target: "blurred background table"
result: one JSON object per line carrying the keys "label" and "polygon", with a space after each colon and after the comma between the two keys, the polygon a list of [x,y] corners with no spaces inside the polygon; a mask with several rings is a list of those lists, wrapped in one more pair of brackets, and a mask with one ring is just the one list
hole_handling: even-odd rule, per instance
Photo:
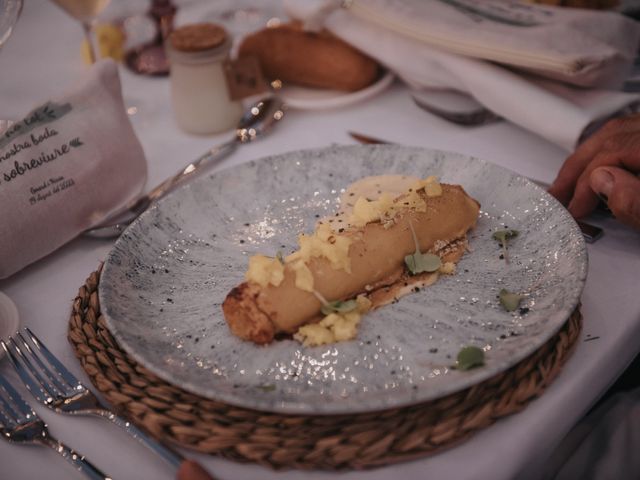
{"label": "blurred background table", "polygon": [[[520,413],[502,420],[457,447],[423,460],[362,472],[279,472],[188,452],[222,479],[321,479],[338,478],[351,479],[421,478],[490,479],[538,478],[545,461],[561,439],[622,372],[640,350],[640,299],[637,280],[640,269],[640,234],[609,220],[597,219],[593,221],[606,229],[606,235],[598,243],[589,246],[590,271],[583,297],[584,328],[575,353],[546,393]],[[459,152],[487,160],[545,182],[552,181],[567,152],[505,121],[472,129],[449,124],[416,108],[404,86],[396,82],[384,93],[368,101],[342,109],[322,111],[289,111],[284,121],[266,138],[244,147],[217,168],[226,168],[260,157],[294,150],[355,143],[346,132],[352,130],[398,143]],[[56,96],[75,82],[87,68],[80,59],[79,47],[82,36],[78,24],[50,2],[27,2],[14,34],[0,53],[0,117],[18,119],[40,101]],[[85,279],[105,257],[114,242],[78,238],[47,258],[0,283],[0,289],[13,298],[19,309],[22,324],[31,327],[78,376],[88,382],[66,339],[71,302]],[[144,148],[149,166],[149,186],[155,185],[209,147],[229,138],[231,134],[203,137],[185,135],[175,125],[171,110],[168,79],[137,76],[121,67],[125,103],[134,113],[131,120]],[[64,417],[34,406],[51,427],[52,432],[82,452],[114,478],[169,479],[174,475],[161,461],[111,425],[96,419]],[[47,477],[51,479],[80,478],[51,451],[0,443],[0,477],[15,479]],[[147,9],[149,2],[127,2],[127,11]],[[6,359],[0,360],[0,372],[16,380]],[[124,6],[114,0],[106,12],[111,13]],[[585,343],[586,335],[598,338]]]}

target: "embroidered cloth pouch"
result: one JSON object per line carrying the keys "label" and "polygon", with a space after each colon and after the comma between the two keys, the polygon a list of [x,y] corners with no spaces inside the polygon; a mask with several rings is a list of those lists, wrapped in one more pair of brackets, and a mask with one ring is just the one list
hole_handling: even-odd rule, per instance
{"label": "embroidered cloth pouch", "polygon": [[83,81],[70,93],[56,100],[46,102],[31,110],[27,115],[0,134],[0,216],[2,223],[0,230],[0,278],[6,278],[31,263],[47,255],[128,203],[140,192],[146,180],[147,168],[143,150],[134,132],[124,107],[117,67],[112,60],[103,60],[92,67]]}

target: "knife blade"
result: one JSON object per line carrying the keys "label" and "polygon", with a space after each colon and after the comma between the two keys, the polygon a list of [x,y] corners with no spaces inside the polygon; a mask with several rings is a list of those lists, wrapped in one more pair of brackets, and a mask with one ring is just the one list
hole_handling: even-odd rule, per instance
{"label": "knife blade", "polygon": [[[604,233],[603,229],[599,227],[577,219],[576,221],[587,243],[595,243],[598,239],[602,237]],[[387,141],[374,137],[352,131],[348,131],[348,134],[354,139],[360,143],[365,144],[392,144],[392,142]],[[528,178],[529,180],[546,190],[549,188],[549,185],[543,182]]]}
{"label": "knife blade", "polygon": [[359,142],[363,144],[390,144],[391,142],[386,141],[355,132],[349,130],[348,134],[354,139]]}

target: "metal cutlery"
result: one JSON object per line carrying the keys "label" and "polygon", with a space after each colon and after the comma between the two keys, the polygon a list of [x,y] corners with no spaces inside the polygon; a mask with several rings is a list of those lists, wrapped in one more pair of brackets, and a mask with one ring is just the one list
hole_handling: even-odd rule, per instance
{"label": "metal cutlery", "polygon": [[[586,242],[589,243],[595,243],[604,233],[601,228],[580,220],[576,220]],[[391,142],[355,132],[349,131],[348,134],[354,139],[360,143],[365,144],[390,144]],[[536,184],[545,190],[549,188],[549,185],[543,182],[529,178],[530,181]]]}
{"label": "metal cutlery", "polygon": [[437,102],[444,99],[440,98],[447,95],[454,96],[448,100],[453,100],[453,104],[460,103],[460,97],[466,97],[461,94],[450,92],[427,92],[411,91],[411,97],[415,104],[420,108],[444,120],[455,124],[469,127],[472,126],[480,126],[501,121],[503,118],[475,101],[471,97],[467,97],[457,109],[447,108]]}
{"label": "metal cutlery", "polygon": [[0,434],[9,442],[21,444],[40,444],[51,448],[59,454],[69,463],[92,480],[110,480],[107,476],[80,454],[59,441],[50,434],[46,425],[7,380],[0,375]]}
{"label": "metal cutlery", "polygon": [[33,333],[30,329],[25,327],[23,331],[25,335],[19,332],[7,341],[0,342],[10,361],[27,388],[40,403],[57,412],[75,415],[80,414],[97,416],[105,418],[122,428],[134,438],[156,453],[168,463],[177,469],[184,459],[179,453],[160,443],[151,437],[131,423],[112,412],[61,363]]}
{"label": "metal cutlery", "polygon": [[187,165],[178,172],[129,204],[121,211],[114,214],[106,219],[100,224],[84,232],[85,236],[97,238],[111,238],[119,236],[127,226],[148,208],[155,201],[161,198],[181,184],[187,179],[201,172],[205,168],[211,167],[235,151],[239,145],[254,141],[270,130],[284,115],[284,103],[276,95],[262,100],[249,107],[241,119],[236,129],[234,138],[209,150],[197,159]]}

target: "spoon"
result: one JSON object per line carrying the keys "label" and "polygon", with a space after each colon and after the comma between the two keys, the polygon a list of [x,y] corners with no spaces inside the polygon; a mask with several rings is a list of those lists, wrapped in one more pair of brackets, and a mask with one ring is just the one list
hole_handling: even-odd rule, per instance
{"label": "spoon", "polygon": [[489,110],[469,96],[457,92],[443,91],[419,91],[415,90],[411,92],[411,96],[415,104],[420,108],[438,117],[455,124],[465,126],[479,126],[484,125],[502,120],[502,117]]}
{"label": "spoon", "polygon": [[196,160],[190,163],[174,175],[161,183],[147,193],[137,198],[123,209],[110,216],[99,224],[85,231],[83,235],[95,238],[111,238],[119,236],[127,226],[148,208],[155,201],[163,197],[187,179],[218,163],[236,150],[239,145],[253,141],[269,131],[272,126],[284,116],[284,103],[278,97],[274,96],[260,101],[250,106],[243,115],[236,129],[234,138],[209,150]]}

